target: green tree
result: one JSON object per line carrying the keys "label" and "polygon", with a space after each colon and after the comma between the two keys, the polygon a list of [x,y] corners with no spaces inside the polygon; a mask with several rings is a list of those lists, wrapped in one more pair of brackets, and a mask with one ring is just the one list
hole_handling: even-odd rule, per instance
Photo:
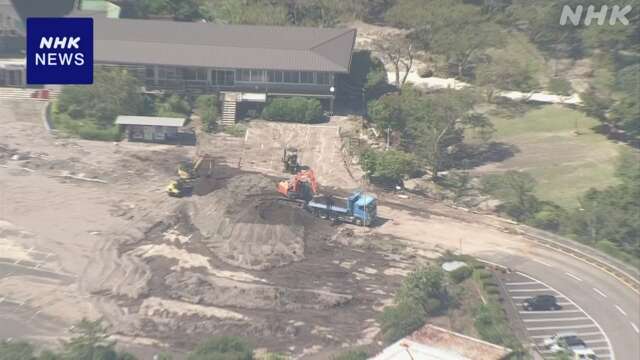
{"label": "green tree", "polygon": [[424,325],[427,319],[427,315],[423,308],[419,304],[412,302],[401,302],[396,305],[385,307],[379,318],[384,339],[388,343],[392,343],[410,334]]}
{"label": "green tree", "polygon": [[201,10],[199,0],[138,0],[136,1],[127,1],[123,2],[123,6],[122,17],[135,18],[164,17],[169,17],[179,21],[196,21],[206,17]]}
{"label": "green tree", "polygon": [[103,324],[103,320],[99,319],[94,321],[84,319],[74,325],[73,332],[77,335],[68,340],[63,343],[63,358],[77,360],[117,360],[120,358],[118,354],[115,350],[115,341],[109,339],[108,327]]}
{"label": "green tree", "polygon": [[386,91],[387,85],[387,75],[383,63],[368,50],[359,50],[352,53],[351,69],[350,74],[338,77],[338,84],[337,88],[342,98],[350,99],[354,103],[363,106],[362,101],[366,102],[371,99],[375,99],[379,97]]}
{"label": "green tree", "polygon": [[436,0],[399,0],[387,13],[386,19],[396,25],[411,29],[413,33],[411,37],[419,49],[431,51],[435,53],[445,55],[450,63],[456,66],[456,77],[462,77],[476,59],[480,59],[487,49],[501,47],[504,43],[503,31],[500,26],[491,21],[482,11],[481,7],[467,4],[462,1]]}
{"label": "green tree", "polygon": [[211,20],[221,23],[232,24],[265,25],[286,25],[288,22],[288,10],[286,4],[279,4],[274,2],[250,0],[222,0],[218,1],[205,1],[203,7]]}
{"label": "green tree", "polygon": [[538,87],[538,83],[535,77],[535,70],[528,61],[529,60],[513,56],[512,54],[499,53],[494,56],[488,62],[478,65],[475,71],[475,83],[484,89],[487,97],[487,101],[491,102],[496,91],[499,90],[511,90],[527,92],[531,91]]}
{"label": "green tree", "polygon": [[214,130],[216,126],[218,115],[218,101],[216,95],[201,95],[196,99],[195,106],[195,111],[200,117],[202,121],[203,130],[206,132],[210,132]]}
{"label": "green tree", "polygon": [[435,315],[447,308],[451,300],[445,284],[445,274],[440,268],[433,266],[431,267],[421,267],[409,274],[403,283],[395,298],[396,303],[414,303],[420,305],[427,315]]}
{"label": "green tree", "polygon": [[188,355],[187,360],[253,360],[253,347],[242,338],[231,336],[221,336],[219,337],[213,337],[200,344]]}
{"label": "green tree", "polygon": [[143,113],[144,103],[143,98],[140,92],[140,82],[126,70],[116,69],[106,69],[98,66],[94,72],[94,83],[89,86],[67,86],[63,88],[61,93],[57,100],[57,110],[70,116],[71,120],[88,119],[94,122],[99,126],[104,128],[111,127],[117,115],[137,115]]}
{"label": "green tree", "polygon": [[475,99],[472,93],[465,91],[448,90],[425,96],[412,111],[413,115],[409,118],[409,122],[403,138],[405,147],[416,154],[427,166],[431,171],[432,178],[437,180],[439,171],[451,165],[452,156],[464,139],[464,130],[468,128],[483,129],[491,129],[491,125],[487,117],[472,111]]}
{"label": "green tree", "polygon": [[364,152],[361,156],[361,164],[363,169],[374,182],[384,183],[388,184],[391,183],[395,184],[400,182],[403,178],[415,172],[417,168],[415,159],[411,154],[398,150],[391,149],[387,151],[379,151],[371,149]]}
{"label": "green tree", "polygon": [[518,221],[525,221],[529,219],[540,210],[541,203],[534,194],[537,182],[529,173],[511,170],[501,174],[493,174],[485,176],[482,180],[482,186],[484,191],[503,201],[499,209]]}
{"label": "green tree", "polygon": [[29,343],[24,341],[12,341],[2,340],[0,343],[0,360],[34,360],[36,359],[34,346]]}
{"label": "green tree", "polygon": [[271,100],[263,110],[262,115],[265,119],[278,121],[297,122],[309,123],[316,122],[322,119],[323,114],[321,104],[319,100],[311,98],[297,97],[293,97],[289,98],[278,98]]}
{"label": "green tree", "polygon": [[368,107],[368,113],[370,121],[377,127],[379,131],[383,132],[392,138],[393,132],[401,132],[405,130],[411,119],[415,117],[418,110],[419,103],[422,99],[421,95],[418,90],[409,86],[405,86],[403,91],[394,93],[387,94],[376,100],[369,102]]}
{"label": "green tree", "polygon": [[621,184],[601,190],[592,189],[580,198],[580,207],[573,212],[567,226],[567,232],[582,241],[595,245],[604,242],[612,243],[621,252],[636,258],[640,258],[640,204],[637,200],[640,196],[640,155],[633,152],[623,153],[620,159],[617,172]]}
{"label": "green tree", "polygon": [[395,75],[395,84],[397,88],[402,89],[413,66],[415,55],[413,45],[404,34],[391,34],[382,36],[374,42],[374,48],[386,59],[387,63],[392,65]]}
{"label": "green tree", "polygon": [[366,360],[370,357],[369,356],[366,351],[358,350],[349,350],[332,357],[331,360]]}

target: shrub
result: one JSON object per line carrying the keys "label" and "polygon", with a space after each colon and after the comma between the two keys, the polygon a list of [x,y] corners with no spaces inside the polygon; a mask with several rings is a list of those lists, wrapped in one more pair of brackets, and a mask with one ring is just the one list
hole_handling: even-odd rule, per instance
{"label": "shrub", "polygon": [[473,271],[470,266],[464,266],[450,272],[449,275],[452,280],[456,283],[460,283],[470,277]]}
{"label": "shrub", "polygon": [[262,115],[265,119],[270,120],[293,122],[311,123],[320,121],[323,115],[322,108],[319,100],[315,99],[299,97],[293,97],[291,98],[278,98],[271,100],[263,110]]}
{"label": "shrub", "polygon": [[489,271],[485,270],[477,270],[475,273],[478,279],[482,280],[491,279],[493,276]]}
{"label": "shrub", "polygon": [[559,78],[552,78],[549,82],[548,87],[550,92],[554,94],[564,95],[566,96],[571,95],[572,91],[572,87],[570,82],[565,79]]}
{"label": "shrub", "polygon": [[398,150],[380,151],[369,149],[362,154],[360,160],[363,169],[371,178],[374,182],[385,183],[399,183],[402,179],[411,174],[416,172],[418,166],[415,157],[411,154]]}
{"label": "shrub", "polygon": [[445,286],[444,277],[444,272],[438,267],[421,267],[409,274],[404,281],[402,286],[396,295],[396,303],[409,302],[415,303],[421,305],[424,310],[427,314],[435,313],[446,308],[449,304],[449,295]]}
{"label": "shrub", "polygon": [[410,334],[424,325],[427,315],[422,306],[416,302],[408,301],[402,301],[398,305],[385,307],[383,312],[380,316],[381,329],[386,343],[392,343]]}
{"label": "shrub", "polygon": [[344,352],[336,356],[332,357],[332,360],[365,360],[369,358],[369,356],[365,351],[357,350],[351,350]]}
{"label": "shrub", "polygon": [[253,360],[253,347],[243,339],[235,336],[221,336],[219,337],[213,337],[198,345],[187,357],[188,360],[210,360],[214,359],[235,360]]}
{"label": "shrub", "polygon": [[218,105],[217,96],[213,95],[201,95],[196,99],[195,104],[195,111],[200,117],[202,121],[202,127],[205,132],[210,132],[214,130],[217,122],[218,114]]}
{"label": "shrub", "polygon": [[51,115],[53,127],[58,130],[69,135],[77,136],[89,140],[112,141],[118,141],[122,137],[118,127],[114,126],[104,127],[100,127],[94,119],[73,119],[65,113],[59,113],[54,110]]}

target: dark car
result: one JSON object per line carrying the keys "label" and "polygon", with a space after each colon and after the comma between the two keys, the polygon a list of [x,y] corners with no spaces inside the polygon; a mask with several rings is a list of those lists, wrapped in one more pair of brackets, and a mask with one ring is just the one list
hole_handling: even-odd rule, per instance
{"label": "dark car", "polygon": [[523,304],[523,308],[528,311],[539,311],[558,310],[561,308],[558,304],[555,297],[551,295],[537,295],[539,296],[532,297],[525,300]]}

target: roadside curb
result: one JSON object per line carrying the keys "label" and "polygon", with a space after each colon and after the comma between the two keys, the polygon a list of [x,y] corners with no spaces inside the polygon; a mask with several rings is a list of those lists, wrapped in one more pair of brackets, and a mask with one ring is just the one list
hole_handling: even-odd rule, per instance
{"label": "roadside curb", "polygon": [[613,277],[636,293],[640,295],[640,280],[636,277],[630,274],[616,266],[611,264],[604,260],[598,259],[596,256],[588,254],[580,250],[558,242],[521,229],[517,229],[518,233],[536,242],[540,245],[557,251],[560,251],[574,258],[582,261],[592,266],[597,268]]}

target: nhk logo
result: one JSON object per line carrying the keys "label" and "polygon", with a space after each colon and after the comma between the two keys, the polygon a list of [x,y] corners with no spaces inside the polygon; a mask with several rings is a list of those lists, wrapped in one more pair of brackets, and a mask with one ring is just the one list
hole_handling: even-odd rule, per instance
{"label": "nhk logo", "polygon": [[27,18],[27,84],[93,84],[93,20],[89,18]]}

